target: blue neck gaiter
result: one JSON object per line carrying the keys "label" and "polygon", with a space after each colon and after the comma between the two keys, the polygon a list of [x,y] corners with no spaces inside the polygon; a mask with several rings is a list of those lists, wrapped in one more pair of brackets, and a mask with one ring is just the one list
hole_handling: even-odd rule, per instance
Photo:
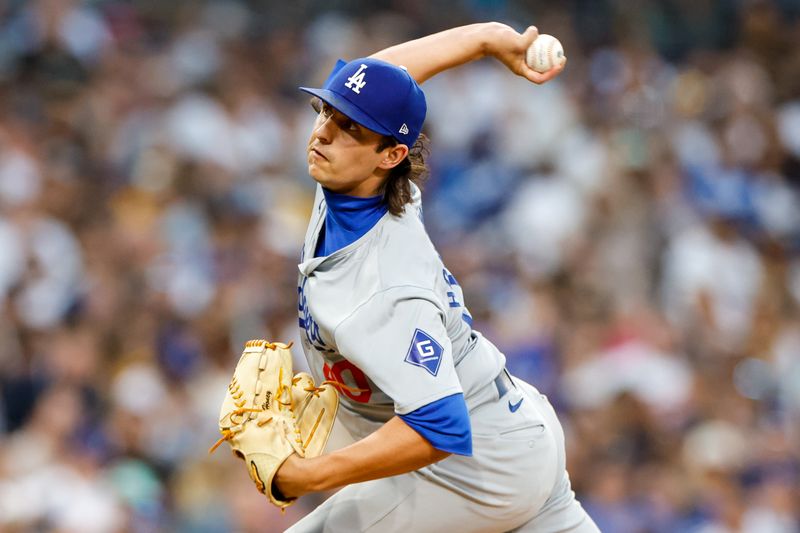
{"label": "blue neck gaiter", "polygon": [[327,211],[325,221],[317,242],[315,257],[326,256],[354,242],[369,231],[388,210],[382,195],[364,198],[337,194],[322,187],[327,205]]}

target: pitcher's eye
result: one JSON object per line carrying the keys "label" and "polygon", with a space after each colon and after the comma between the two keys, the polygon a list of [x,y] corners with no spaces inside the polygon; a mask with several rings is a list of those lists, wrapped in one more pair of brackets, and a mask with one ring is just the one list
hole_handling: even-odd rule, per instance
{"label": "pitcher's eye", "polygon": [[320,113],[323,117],[327,118],[331,116],[333,116],[332,115],[334,111],[332,107],[328,104],[323,102],[321,106]]}
{"label": "pitcher's eye", "polygon": [[342,129],[353,132],[358,131],[358,124],[353,121],[350,119],[346,119],[342,121],[341,125],[340,125]]}

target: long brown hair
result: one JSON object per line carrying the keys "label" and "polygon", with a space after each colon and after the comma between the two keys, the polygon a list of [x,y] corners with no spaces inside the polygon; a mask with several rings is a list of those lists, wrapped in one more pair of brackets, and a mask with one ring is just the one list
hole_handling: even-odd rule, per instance
{"label": "long brown hair", "polygon": [[[391,169],[386,179],[378,190],[383,196],[389,210],[393,215],[398,216],[402,214],[406,205],[412,201],[412,191],[411,186],[412,182],[421,188],[428,176],[429,171],[425,161],[429,153],[429,140],[424,134],[420,134],[414,145],[410,149],[408,155],[400,164]],[[397,145],[398,141],[390,136],[383,136],[376,150],[378,152]]]}

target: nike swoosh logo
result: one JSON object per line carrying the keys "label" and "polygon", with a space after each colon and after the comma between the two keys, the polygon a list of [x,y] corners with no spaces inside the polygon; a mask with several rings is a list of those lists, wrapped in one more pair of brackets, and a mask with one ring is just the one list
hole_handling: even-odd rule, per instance
{"label": "nike swoosh logo", "polygon": [[508,405],[510,412],[514,413],[518,410],[520,406],[524,399],[524,397],[517,402],[518,403],[512,404],[510,400],[509,399]]}

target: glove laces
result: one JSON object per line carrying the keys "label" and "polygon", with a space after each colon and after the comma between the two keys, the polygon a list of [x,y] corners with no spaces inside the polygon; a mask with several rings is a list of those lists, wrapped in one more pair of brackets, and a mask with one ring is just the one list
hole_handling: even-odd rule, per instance
{"label": "glove laces", "polygon": [[[224,442],[230,440],[243,430],[248,414],[252,419],[252,414],[262,413],[268,410],[261,407],[244,408],[243,404],[235,403],[238,407],[225,415],[222,419],[224,421],[226,417],[231,423],[231,427],[227,429],[222,430],[222,435],[211,447],[207,453],[211,454]],[[290,386],[285,386],[283,378],[283,371],[282,367],[279,371],[278,386],[276,392],[274,401],[281,407],[288,407],[293,421],[292,426],[295,436],[295,441],[304,452],[307,445],[304,445],[299,429],[296,423],[295,413],[292,409],[291,390]],[[229,386],[235,400],[238,400],[243,394],[234,378]],[[269,416],[268,418],[256,421],[256,425],[260,427],[272,421],[275,417]],[[288,402],[280,400],[286,393],[290,397]],[[241,419],[235,419],[235,417],[244,417]]]}

